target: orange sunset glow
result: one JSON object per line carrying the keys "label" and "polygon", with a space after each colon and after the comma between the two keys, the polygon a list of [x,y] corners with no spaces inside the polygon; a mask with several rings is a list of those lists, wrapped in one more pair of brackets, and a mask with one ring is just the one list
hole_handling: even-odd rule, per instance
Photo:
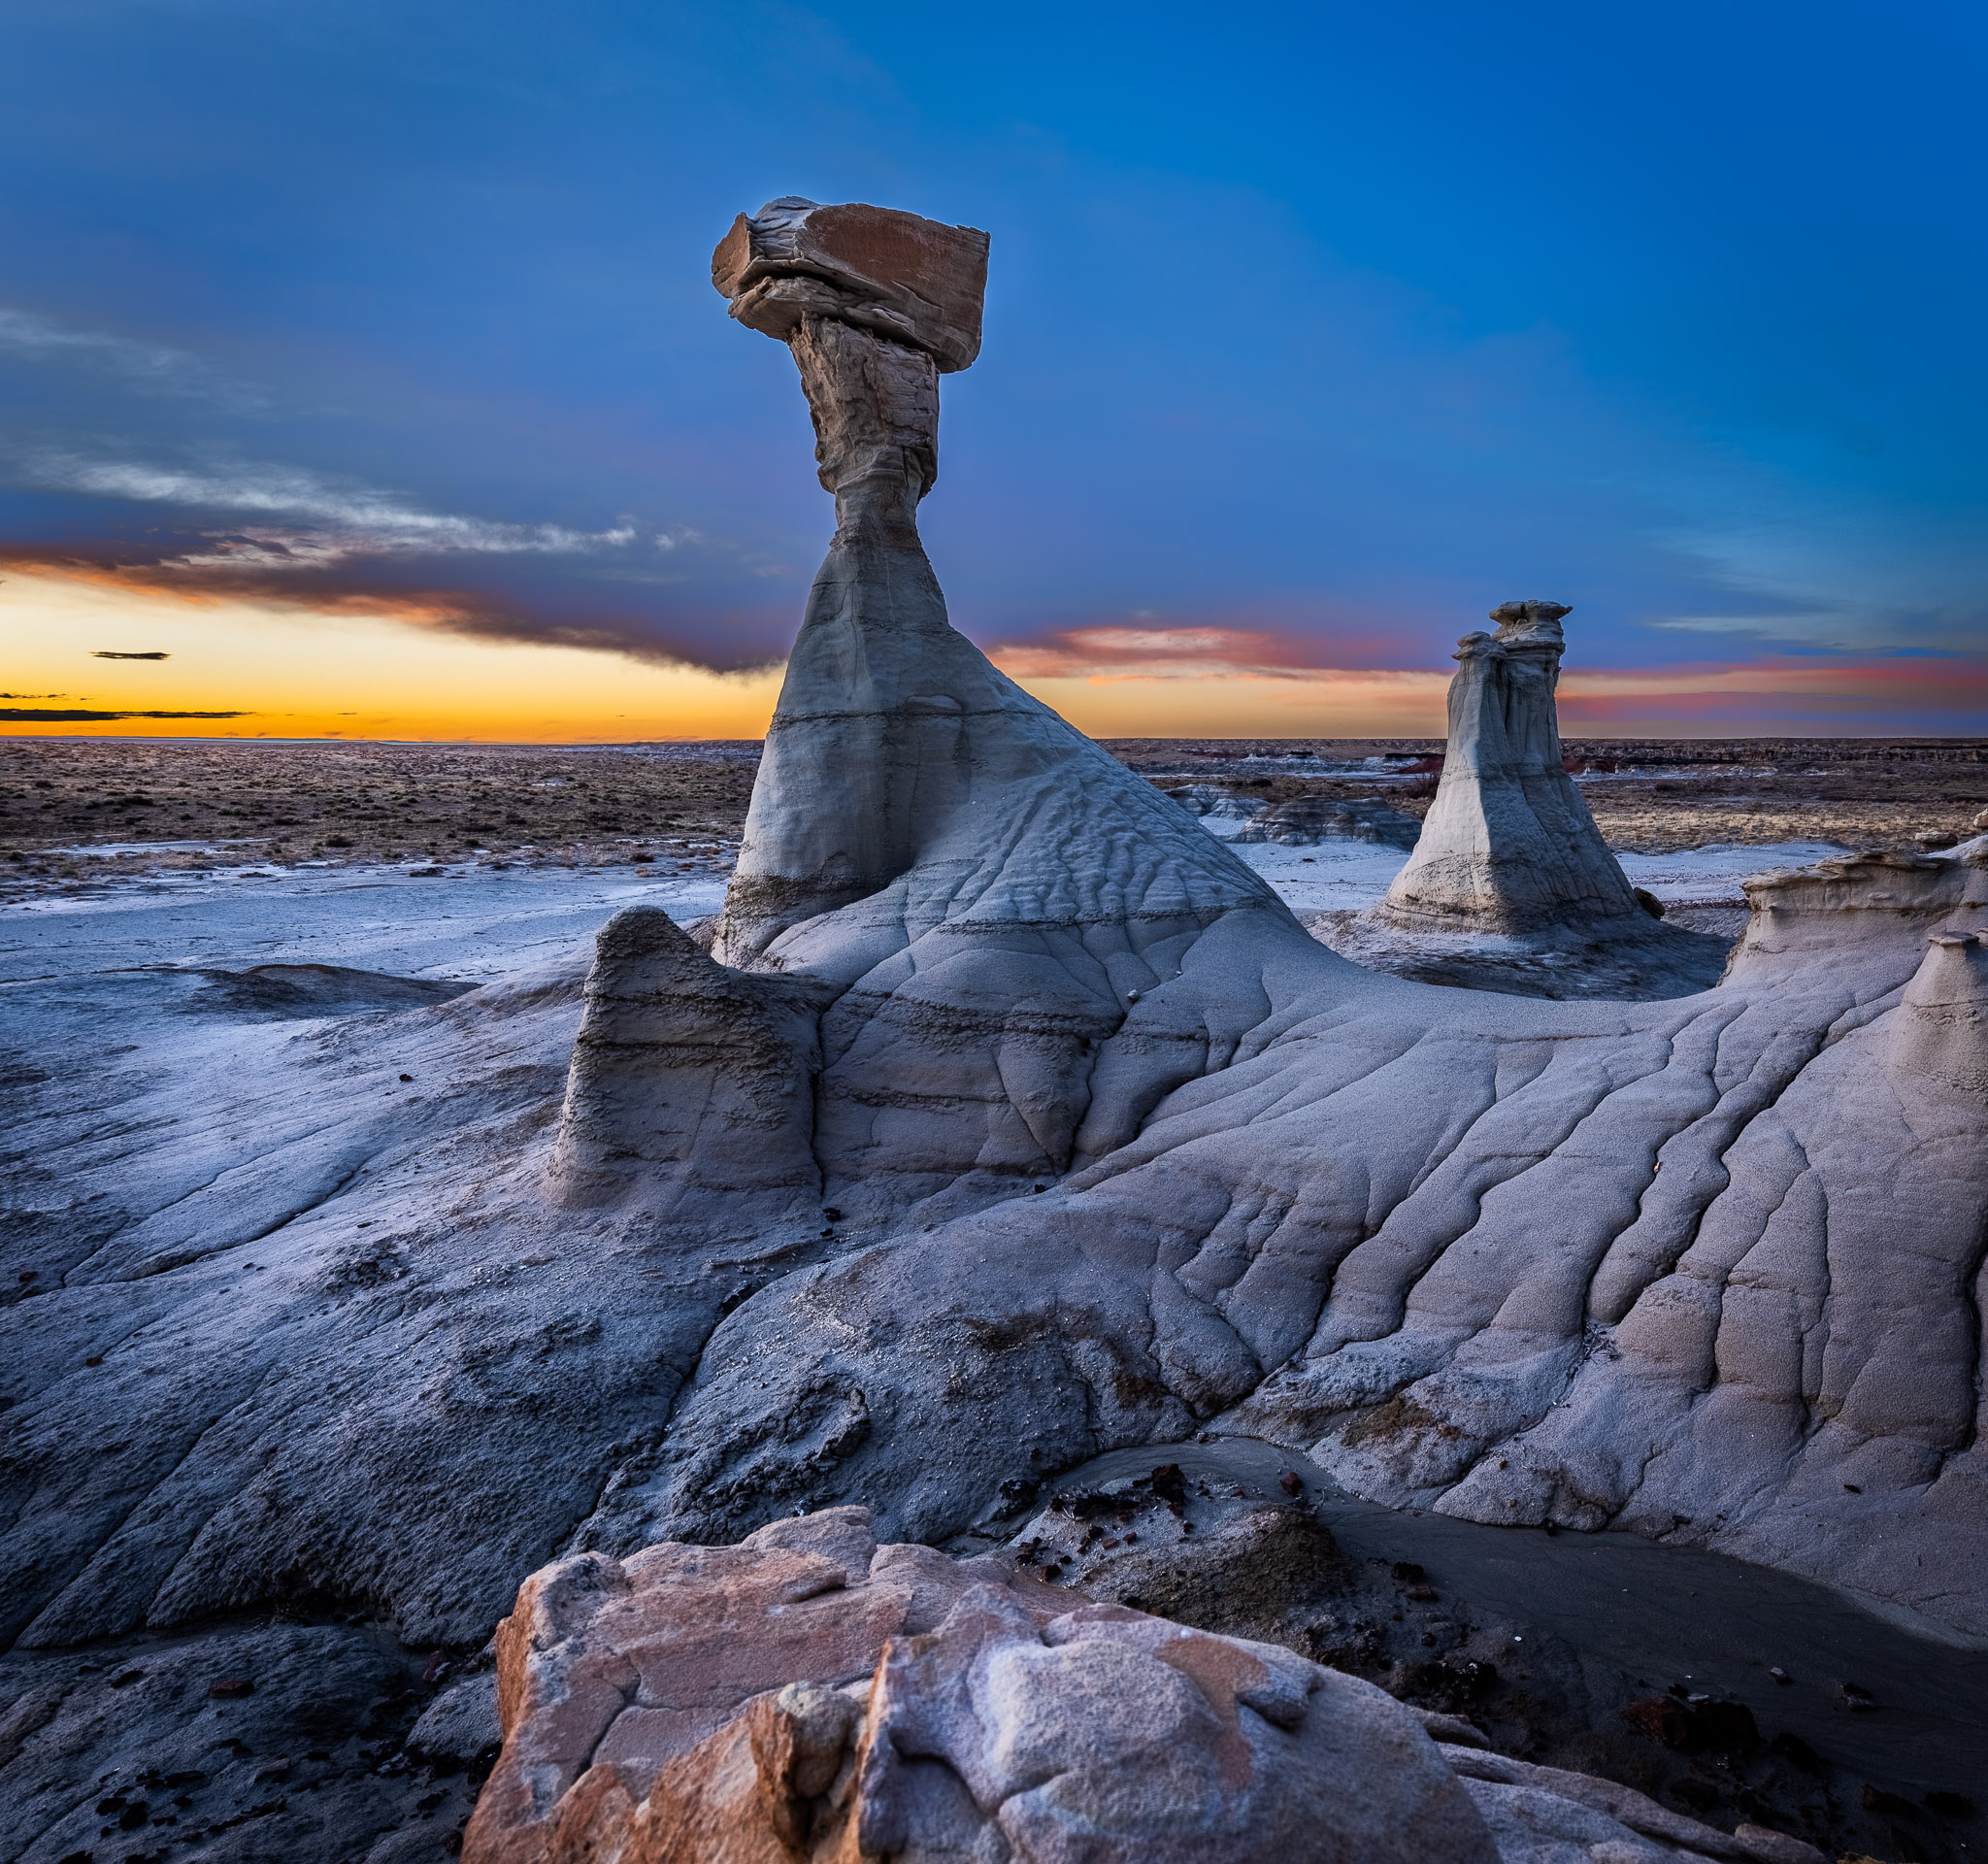
{"label": "orange sunset glow", "polygon": [[[14,570],[0,582],[1,704],[12,710],[125,714],[97,719],[5,720],[5,732],[40,736],[304,738],[570,744],[763,736],[780,686],[779,666],[733,674],[595,649],[467,636],[405,612],[321,611],[256,600],[119,586],[108,577]],[[1030,691],[1092,736],[1300,737],[1441,736],[1450,668],[1339,668],[1298,664],[1290,644],[1259,631],[1210,625],[1167,630],[1100,626],[991,649],[993,660]],[[1988,671],[1969,661],[1894,660],[1864,664],[1767,657],[1642,670],[1571,669],[1559,687],[1563,725],[1572,734],[1597,736],[1859,733],[1871,713],[1978,714],[1988,703]]]}
{"label": "orange sunset glow", "polygon": [[[4,646],[6,705],[115,712],[235,713],[237,716],[7,723],[4,730],[48,735],[394,739],[448,742],[607,743],[674,738],[746,738],[762,736],[779,686],[779,668],[733,676],[562,646],[500,643],[457,635],[386,615],[330,614],[216,597],[184,598],[115,588],[102,582],[14,572],[0,585],[0,646]],[[164,660],[105,659],[104,652],[166,652]]]}

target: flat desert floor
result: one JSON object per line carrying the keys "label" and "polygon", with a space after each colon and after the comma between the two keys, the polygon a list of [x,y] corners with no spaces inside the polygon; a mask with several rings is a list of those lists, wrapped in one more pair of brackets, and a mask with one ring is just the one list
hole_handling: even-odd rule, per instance
{"label": "flat desert floor", "polygon": [[[752,741],[667,743],[635,747],[502,747],[209,741],[0,739],[0,900],[45,897],[124,877],[234,872],[254,865],[299,876],[356,866],[565,870],[696,866],[729,854],[742,831],[760,748]],[[1922,830],[1965,836],[1988,800],[1988,740],[1570,741],[1583,793],[1610,846],[1633,856],[1666,856],[1712,847],[1737,850],[1723,865],[1771,865],[1790,849],[1907,847]],[[1404,768],[1441,751],[1437,740],[1256,741],[1122,740],[1108,745],[1127,765],[1162,784],[1214,782],[1274,803],[1308,794],[1380,797],[1413,815],[1426,810],[1434,777]],[[1360,904],[1340,890],[1316,907]]]}

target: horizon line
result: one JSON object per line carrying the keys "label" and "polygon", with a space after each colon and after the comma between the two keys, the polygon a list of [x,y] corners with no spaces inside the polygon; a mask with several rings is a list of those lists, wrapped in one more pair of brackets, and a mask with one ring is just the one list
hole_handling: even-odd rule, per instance
{"label": "horizon line", "polygon": [[[765,745],[765,737],[694,737],[613,740],[401,739],[355,737],[296,737],[183,734],[0,732],[0,743],[81,743],[350,748],[503,749],[552,750],[603,750],[674,746],[719,745]],[[1561,732],[1562,742],[1622,743],[1639,739],[1681,743],[1973,743],[1988,747],[1988,733],[1922,731],[1812,733],[1749,731],[1723,733],[1648,731],[1640,732]],[[1381,743],[1446,744],[1444,733],[1373,733],[1353,736],[1229,737],[1138,734],[1091,738],[1096,744],[1316,745]]]}

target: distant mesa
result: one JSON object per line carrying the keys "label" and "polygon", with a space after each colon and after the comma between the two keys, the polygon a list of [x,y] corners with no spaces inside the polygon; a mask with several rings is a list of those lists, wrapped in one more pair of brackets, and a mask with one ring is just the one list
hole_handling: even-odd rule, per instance
{"label": "distant mesa", "polygon": [[162,661],[171,657],[170,652],[155,650],[128,651],[119,650],[92,650],[92,657],[115,660]]}

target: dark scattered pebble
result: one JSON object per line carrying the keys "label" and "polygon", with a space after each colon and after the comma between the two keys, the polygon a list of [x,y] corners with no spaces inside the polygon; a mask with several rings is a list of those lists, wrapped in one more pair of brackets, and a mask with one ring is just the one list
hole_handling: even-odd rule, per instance
{"label": "dark scattered pebble", "polygon": [[1893,1816],[1917,1814],[1918,1807],[1901,1796],[1880,1788],[1867,1781],[1863,1785],[1860,1800],[1864,1810]]}

